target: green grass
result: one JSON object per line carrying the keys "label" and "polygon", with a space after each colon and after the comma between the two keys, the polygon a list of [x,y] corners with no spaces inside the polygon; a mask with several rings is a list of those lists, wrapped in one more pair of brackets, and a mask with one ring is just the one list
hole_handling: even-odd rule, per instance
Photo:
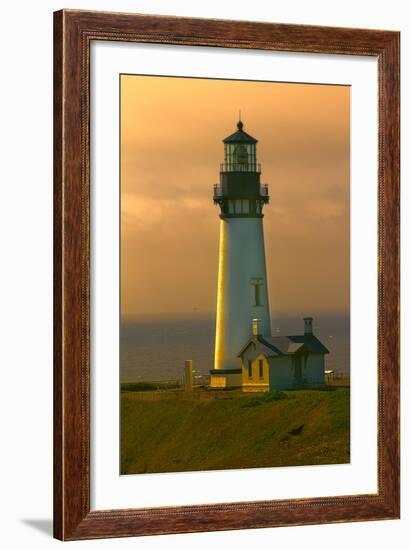
{"label": "green grass", "polygon": [[304,390],[251,395],[247,394],[224,398],[156,400],[141,400],[131,393],[121,393],[121,474],[181,471],[345,463],[349,462],[349,388],[345,387],[330,391]]}
{"label": "green grass", "polygon": [[121,391],[135,392],[146,391],[154,391],[159,390],[174,389],[180,386],[177,382],[133,382],[125,383],[124,381],[121,385]]}

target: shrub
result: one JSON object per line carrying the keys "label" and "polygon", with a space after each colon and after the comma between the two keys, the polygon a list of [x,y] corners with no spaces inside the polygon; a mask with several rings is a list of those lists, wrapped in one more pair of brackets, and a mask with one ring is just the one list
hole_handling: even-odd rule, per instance
{"label": "shrub", "polygon": [[278,390],[273,390],[264,394],[263,399],[263,400],[268,402],[273,401],[277,401],[282,400],[287,398],[286,394],[282,391]]}
{"label": "shrub", "polygon": [[142,391],[154,391],[159,390],[174,389],[180,386],[175,380],[175,382],[169,381],[171,382],[137,382],[121,383],[121,391],[137,392]]}

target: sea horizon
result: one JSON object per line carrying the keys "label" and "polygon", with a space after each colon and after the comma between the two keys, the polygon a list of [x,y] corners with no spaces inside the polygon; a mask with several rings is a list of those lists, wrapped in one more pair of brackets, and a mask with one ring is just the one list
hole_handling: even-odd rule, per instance
{"label": "sea horizon", "polygon": [[[195,373],[206,376],[213,367],[215,338],[216,315],[201,312],[174,314],[154,314],[128,317],[121,320],[120,331],[120,382],[130,382],[154,380],[180,380],[185,359],[192,359]],[[333,370],[345,375],[350,375],[350,315],[346,313],[325,313],[310,313],[314,319],[313,332],[331,352],[326,357],[326,369]],[[271,330],[273,336],[303,334],[303,317],[292,313],[283,314],[271,313]]]}

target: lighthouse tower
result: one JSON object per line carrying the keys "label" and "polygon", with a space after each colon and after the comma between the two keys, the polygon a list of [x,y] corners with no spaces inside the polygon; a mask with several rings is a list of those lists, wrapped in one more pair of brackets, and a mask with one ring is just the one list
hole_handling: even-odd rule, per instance
{"label": "lighthouse tower", "polygon": [[214,186],[214,203],[220,206],[220,237],[215,357],[214,368],[211,372],[211,386],[225,387],[240,384],[240,362],[238,358],[239,353],[252,334],[252,321],[258,318],[259,335],[270,335],[270,320],[263,231],[263,207],[269,201],[268,188],[260,183],[260,166],[257,162],[256,149],[257,140],[244,131],[244,124],[239,119],[236,132],[224,139],[224,161],[220,170],[220,183]]}

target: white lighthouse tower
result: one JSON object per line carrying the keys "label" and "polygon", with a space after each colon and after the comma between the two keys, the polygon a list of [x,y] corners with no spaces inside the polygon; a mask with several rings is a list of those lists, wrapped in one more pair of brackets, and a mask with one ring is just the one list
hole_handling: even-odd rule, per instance
{"label": "white lighthouse tower", "polygon": [[216,387],[240,386],[241,376],[240,363],[238,354],[252,334],[252,321],[258,318],[259,335],[270,335],[270,320],[263,229],[263,207],[269,200],[267,185],[260,185],[260,166],[257,162],[256,151],[257,140],[244,131],[242,121],[238,121],[236,132],[224,139],[224,162],[221,166],[220,175],[220,183],[214,186],[214,202],[220,206],[220,238],[215,355],[214,368],[211,372],[211,386]]}

